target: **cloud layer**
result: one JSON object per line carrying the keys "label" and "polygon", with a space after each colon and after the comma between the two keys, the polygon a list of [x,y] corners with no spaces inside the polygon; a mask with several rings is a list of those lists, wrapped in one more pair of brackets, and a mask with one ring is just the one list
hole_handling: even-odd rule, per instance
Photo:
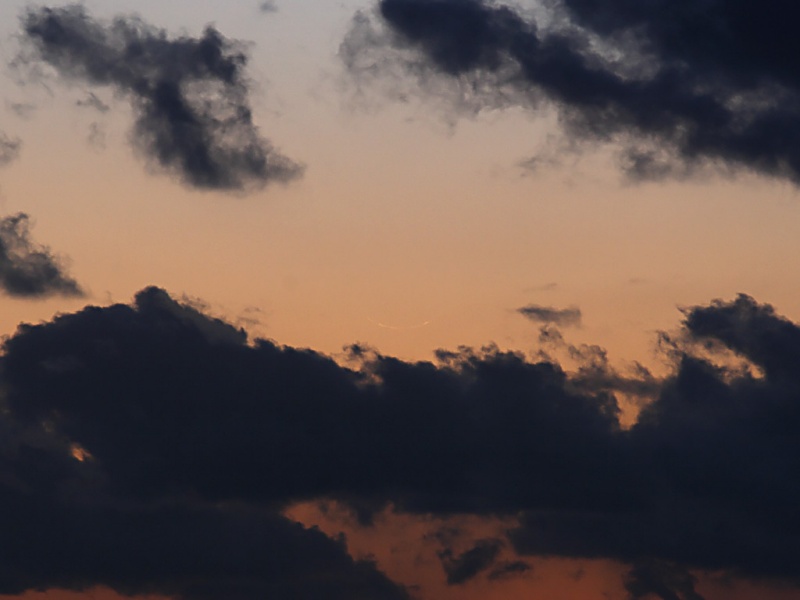
{"label": "cloud layer", "polygon": [[22,16],[23,34],[35,50],[34,57],[50,65],[66,78],[112,88],[129,99],[136,115],[132,138],[136,150],[149,161],[176,175],[185,183],[195,188],[238,191],[258,188],[268,183],[289,181],[302,174],[302,167],[275,150],[254,125],[248,97],[249,91],[245,71],[247,56],[241,43],[226,38],[213,27],[208,27],[199,38],[181,37],[174,38],[134,17],[118,17],[109,23],[93,19],[80,4],[54,8],[30,8]]}
{"label": "cloud layer", "polygon": [[[5,343],[1,366],[6,408],[0,420],[15,442],[5,448],[1,488],[5,501],[37,506],[61,540],[82,539],[93,548],[111,548],[107,535],[132,540],[125,551],[101,550],[111,566],[80,569],[56,555],[40,580],[26,560],[42,549],[33,546],[12,572],[28,574],[8,590],[75,584],[66,574],[82,573],[82,586],[100,582],[118,589],[170,591],[190,568],[175,556],[195,552],[212,589],[241,584],[218,549],[223,531],[255,528],[244,543],[254,554],[245,565],[266,569],[253,590],[271,590],[273,573],[284,572],[268,561],[270,538],[318,545],[331,563],[314,563],[313,573],[329,567],[373,591],[364,597],[402,598],[403,592],[369,566],[346,559],[343,548],[282,522],[275,512],[295,501],[326,498],[350,504],[364,519],[390,504],[397,511],[436,515],[519,515],[519,525],[509,532],[509,543],[518,554],[615,559],[632,564],[630,591],[634,596],[661,585],[691,593],[693,578],[685,569],[727,570],[745,576],[798,580],[793,551],[800,542],[800,486],[795,475],[799,466],[800,327],[746,296],[687,310],[681,336],[665,337],[676,365],[631,429],[622,429],[615,397],[607,391],[592,391],[551,361],[537,362],[493,349],[439,353],[438,363],[408,363],[355,346],[350,349],[355,371],[312,351],[281,347],[261,339],[250,345],[242,331],[174,300],[162,290],[149,288],[139,293],[134,304],[87,308],[39,325],[24,325]],[[501,541],[487,539],[461,555],[445,549],[441,556],[450,583],[460,583],[491,569]],[[134,570],[155,560],[142,550],[142,535],[159,542],[164,518],[195,532],[194,546],[157,554],[159,569]],[[694,353],[694,346],[735,352],[753,367],[735,366]],[[31,534],[32,523],[16,526],[22,539],[42,539]],[[87,520],[77,531],[62,529]]]}
{"label": "cloud layer", "polygon": [[40,298],[54,295],[73,296],[83,296],[84,292],[76,281],[68,275],[66,269],[61,260],[46,247],[37,245],[30,238],[28,215],[21,213],[0,219],[0,289],[10,296],[32,298]]}
{"label": "cloud layer", "polygon": [[800,16],[793,4],[772,0],[759,4],[713,0],[701,4],[663,0],[643,4],[628,0],[559,0],[548,4],[547,15],[487,0],[380,0],[377,4],[377,21],[359,14],[340,52],[350,69],[359,77],[374,77],[400,67],[419,82],[429,83],[433,75],[441,76],[436,89],[441,94],[442,80],[450,83],[465,106],[472,110],[517,105],[535,109],[545,104],[556,106],[565,133],[574,140],[612,142],[620,147],[620,166],[633,178],[685,177],[703,166],[750,171],[800,183],[800,84],[797,35],[790,25]]}

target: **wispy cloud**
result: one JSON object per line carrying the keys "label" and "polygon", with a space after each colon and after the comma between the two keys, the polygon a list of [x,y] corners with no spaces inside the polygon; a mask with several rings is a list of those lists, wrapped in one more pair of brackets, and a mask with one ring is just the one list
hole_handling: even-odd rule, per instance
{"label": "wispy cloud", "polygon": [[287,182],[300,176],[304,168],[273,148],[254,124],[248,98],[247,57],[244,44],[226,38],[213,27],[208,27],[200,37],[169,37],[165,31],[157,29],[135,17],[118,17],[109,22],[94,20],[80,4],[61,7],[28,9],[22,17],[23,34],[35,49],[37,59],[49,64],[65,77],[111,87],[129,100],[137,116],[131,137],[136,150],[147,159],[194,188],[239,191],[253,189],[272,182]]}
{"label": "wispy cloud", "polygon": [[12,138],[0,131],[0,167],[6,166],[18,158],[21,152],[22,144],[21,140],[17,138]]}
{"label": "wispy cloud", "polygon": [[29,216],[23,213],[0,218],[0,287],[6,294],[17,297],[38,298],[55,295],[72,296],[83,296],[84,292],[75,280],[68,275],[62,261],[45,246],[35,244],[31,239],[29,229]]}
{"label": "wispy cloud", "polygon": [[516,310],[517,312],[534,322],[562,326],[579,326],[581,322],[581,313],[580,309],[576,307],[572,307],[561,309],[533,304],[529,304]]}

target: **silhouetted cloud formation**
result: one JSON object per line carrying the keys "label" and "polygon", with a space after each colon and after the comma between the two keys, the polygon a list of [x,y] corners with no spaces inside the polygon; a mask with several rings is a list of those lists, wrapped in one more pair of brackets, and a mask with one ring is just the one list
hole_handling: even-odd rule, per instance
{"label": "silhouetted cloud formation", "polygon": [[656,597],[662,600],[704,600],[703,596],[697,593],[695,589],[696,578],[684,569],[662,562],[649,560],[640,562],[631,570],[625,583],[625,587],[629,594],[629,600],[642,600],[649,597]]}
{"label": "silhouetted cloud formation", "polygon": [[[380,77],[398,68],[426,85],[436,73],[451,83],[463,105],[471,110],[517,105],[535,109],[545,104],[556,106],[563,129],[572,139],[612,142],[621,146],[620,165],[634,178],[686,177],[704,166],[743,169],[800,183],[800,58],[800,43],[793,25],[800,15],[796,5],[779,0],[756,3],[710,0],[701,4],[666,0],[643,3],[630,0],[556,0],[531,11],[489,0],[378,0],[376,20],[359,13],[340,53],[350,69],[360,77]],[[441,95],[441,82],[434,88]]]}
{"label": "silhouetted cloud formation", "polygon": [[12,138],[0,131],[0,167],[6,166],[18,158],[21,152],[22,142],[17,138]]}
{"label": "silhouetted cloud formation", "polygon": [[[30,589],[67,588],[78,589],[102,584],[123,594],[157,594],[187,600],[274,598],[278,599],[341,600],[409,600],[404,590],[384,577],[372,563],[350,559],[344,544],[273,513],[239,507],[194,506],[170,501],[150,506],[139,506],[109,497],[90,498],[87,493],[97,490],[81,490],[86,497],[71,498],[67,486],[77,483],[34,487],[18,480],[3,486],[0,498],[0,523],[4,532],[0,545],[4,558],[0,563],[0,593],[14,595]],[[45,464],[39,447],[21,444],[2,457],[2,467],[17,467],[22,461],[14,453],[22,454],[27,469],[64,469],[64,464]]]}
{"label": "silhouetted cloud formation", "polygon": [[275,150],[254,125],[248,97],[248,81],[244,72],[248,58],[241,43],[226,38],[210,25],[199,38],[181,37],[174,38],[134,17],[118,17],[109,23],[93,19],[80,4],[55,8],[31,8],[21,17],[24,35],[37,51],[39,59],[49,64],[65,77],[112,87],[130,100],[136,114],[132,137],[135,148],[146,158],[179,177],[184,183],[197,188],[224,190],[248,190],[272,182],[287,182],[302,174],[302,167]]}
{"label": "silhouetted cloud formation", "polygon": [[[745,577],[774,577],[797,583],[796,548],[800,546],[800,481],[795,477],[800,460],[800,327],[747,296],[687,309],[680,336],[665,336],[675,365],[630,429],[621,428],[614,394],[582,384],[552,360],[535,361],[493,348],[437,353],[437,363],[401,361],[359,346],[350,348],[351,369],[313,351],[282,347],[262,339],[250,344],[244,332],[173,298],[158,288],[140,291],[133,305],[92,307],[36,325],[23,325],[5,343],[0,369],[5,397],[0,427],[16,433],[6,437],[0,500],[38,508],[0,511],[4,515],[47,513],[55,540],[82,539],[83,553],[48,553],[45,570],[32,571],[25,561],[41,551],[26,519],[2,543],[30,540],[13,572],[25,574],[17,588],[63,584],[64,573],[80,572],[85,582],[104,583],[118,589],[176,589],[187,598],[205,594],[180,587],[194,575],[191,565],[201,565],[205,583],[221,595],[246,583],[263,596],[283,571],[269,560],[272,540],[298,539],[298,555],[317,543],[347,581],[358,580],[376,597],[399,598],[404,594],[368,565],[349,561],[335,543],[282,521],[275,512],[297,500],[332,499],[351,504],[364,518],[390,505],[397,511],[442,516],[458,514],[517,516],[519,523],[508,532],[510,547],[519,554],[615,559],[632,565],[628,592],[692,599],[693,582],[686,569],[728,570]],[[448,549],[442,556],[449,581],[454,584],[484,572],[503,574],[496,562],[501,540],[487,540],[460,554]],[[254,553],[235,576],[224,558],[223,538],[239,540]],[[146,540],[176,539],[195,526],[194,544],[172,541],[153,554],[142,550]],[[714,348],[738,354],[753,367],[730,366]],[[525,571],[524,563],[511,563],[506,573]],[[266,575],[250,581],[256,562]],[[302,567],[292,562],[285,572],[299,572]],[[92,560],[99,547],[107,561]],[[252,537],[238,535],[254,523]],[[82,571],[70,563],[86,558]]]}
{"label": "silhouetted cloud formation", "polygon": [[643,410],[633,428],[621,435],[636,483],[628,507],[596,507],[580,514],[528,512],[512,538],[519,552],[535,554],[546,552],[588,557],[604,556],[633,561],[643,556],[704,569],[731,569],[754,576],[774,576],[797,580],[798,572],[788,555],[800,539],[800,521],[793,508],[800,499],[800,484],[790,474],[800,461],[800,442],[795,434],[800,422],[800,405],[797,400],[800,383],[800,327],[776,315],[773,307],[759,304],[749,297],[743,295],[731,302],[717,301],[708,306],[687,309],[684,334],[689,340],[701,342],[706,350],[717,348],[737,353],[764,373],[759,377],[748,370],[714,363],[675,345],[676,373],[663,383],[657,398]]}
{"label": "silhouetted cloud formation", "polygon": [[462,584],[472,579],[480,573],[490,568],[496,560],[501,550],[502,541],[494,539],[479,540],[473,547],[454,557],[451,549],[446,549],[440,552],[439,556],[447,576],[447,585],[457,585]]}
{"label": "silhouetted cloud formation", "polygon": [[575,326],[580,325],[581,319],[581,312],[579,308],[573,307],[561,309],[533,304],[529,304],[516,310],[518,312],[532,321],[539,323],[549,323],[560,326]]}
{"label": "silhouetted cloud formation", "polygon": [[21,213],[0,218],[0,289],[10,296],[34,298],[38,298],[55,295],[72,296],[83,296],[83,291],[76,281],[68,275],[62,262],[47,247],[34,244],[30,238],[28,215]]}
{"label": "silhouetted cloud formation", "polygon": [[537,353],[542,360],[558,363],[558,356],[564,356],[577,364],[577,370],[570,375],[571,384],[581,390],[595,394],[604,392],[619,393],[642,398],[656,398],[664,383],[656,377],[644,366],[635,362],[623,371],[611,365],[606,350],[598,345],[590,344],[574,344],[567,342],[558,328],[549,323],[539,327],[539,347]]}

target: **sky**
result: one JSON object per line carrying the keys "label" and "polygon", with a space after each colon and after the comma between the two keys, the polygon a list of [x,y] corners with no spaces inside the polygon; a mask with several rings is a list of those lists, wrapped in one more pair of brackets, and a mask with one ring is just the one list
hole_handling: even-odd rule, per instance
{"label": "sky", "polygon": [[0,331],[0,531],[0,596],[41,600],[113,600],[120,596],[205,600],[222,598],[660,600],[798,599],[800,372],[800,141],[797,10],[784,2],[628,0],[273,0],[7,2],[0,4]]}

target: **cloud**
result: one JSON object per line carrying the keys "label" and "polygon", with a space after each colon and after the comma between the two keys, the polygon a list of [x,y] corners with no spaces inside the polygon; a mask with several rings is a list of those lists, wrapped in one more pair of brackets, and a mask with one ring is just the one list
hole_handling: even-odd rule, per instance
{"label": "cloud", "polygon": [[34,244],[30,238],[29,227],[29,216],[23,213],[0,218],[0,288],[10,296],[33,298],[40,298],[54,295],[73,296],[83,296],[84,292],[76,281],[68,275],[62,261],[51,252],[49,248]]}
{"label": "cloud", "polygon": [[445,570],[448,585],[459,585],[465,583],[491,567],[499,556],[502,546],[502,541],[494,539],[487,539],[476,542],[474,546],[455,557],[449,548],[439,552],[439,557]]}
{"label": "cloud", "polygon": [[[798,374],[797,355],[792,352],[800,331],[797,325],[777,315],[773,308],[742,295],[732,302],[719,301],[686,310],[683,334],[691,344],[675,350],[676,373],[663,382],[656,399],[644,408],[635,425],[621,436],[632,470],[631,505],[621,510],[595,509],[571,515],[561,511],[529,511],[511,537],[518,551],[535,555],[544,552],[583,557],[610,557],[634,562],[640,557],[652,557],[673,564],[710,570],[727,569],[755,577],[781,577],[797,582],[798,571],[787,557],[800,537],[800,524],[791,507],[800,499],[800,485],[790,476],[800,459],[800,446],[794,433],[800,424],[800,412],[797,407]],[[761,370],[762,376],[693,354],[693,343],[715,356],[717,350],[734,351]]]}
{"label": "cloud", "polygon": [[625,0],[559,0],[530,11],[487,0],[379,0],[374,19],[360,12],[339,53],[358,80],[386,78],[387,73],[410,78],[438,95],[449,86],[459,108],[474,111],[518,105],[536,111],[547,105],[556,108],[565,135],[576,141],[610,143],[619,148],[619,167],[633,179],[687,178],[705,167],[756,173],[800,183],[800,127],[798,59],[800,48],[792,23],[800,16],[793,5],[775,1],[762,5],[711,0],[700,5],[659,0],[642,6]]}
{"label": "cloud", "polygon": [[[85,498],[136,507],[176,506],[189,512],[236,506],[270,515],[296,501],[330,499],[350,504],[367,523],[371,513],[392,506],[396,511],[428,515],[482,515],[518,517],[503,543],[519,555],[614,559],[631,565],[630,594],[654,590],[657,577],[678,597],[691,598],[690,580],[675,575],[686,570],[730,571],[745,577],[769,577],[798,582],[794,551],[800,543],[800,484],[795,476],[800,459],[798,392],[800,385],[797,345],[800,327],[747,296],[685,309],[681,333],[672,340],[673,373],[659,381],[642,372],[652,398],[629,429],[621,427],[613,386],[588,385],[586,372],[567,373],[554,359],[531,360],[493,347],[438,352],[437,362],[405,362],[356,345],[350,349],[350,368],[316,352],[249,340],[242,330],[205,314],[202,303],[183,304],[156,287],[140,291],[133,304],[91,307],[36,325],[23,325],[4,344],[0,366],[6,410],[0,417],[36,437],[39,448],[64,448],[60,456],[48,450],[42,467],[14,466],[9,477],[19,489],[42,489],[68,503]],[[458,554],[448,549],[441,556],[452,584],[494,570],[500,541],[490,540]],[[728,364],[717,350],[737,353],[754,366],[750,371]],[[605,355],[594,346],[577,349],[602,367]],[[196,519],[225,530],[230,523],[202,512]],[[88,458],[65,469],[59,466],[70,450]],[[215,557],[203,567],[213,577]]]}
{"label": "cloud", "polygon": [[[66,589],[81,590],[102,585],[125,595],[159,595],[185,600],[262,599],[353,600],[409,600],[405,590],[387,578],[370,560],[355,560],[348,554],[345,537],[331,539],[315,528],[307,528],[282,516],[275,506],[246,502],[216,503],[171,491],[169,484],[145,500],[107,485],[114,463],[102,448],[95,454],[65,435],[62,422],[56,432],[48,423],[25,419],[26,410],[8,411],[4,402],[0,417],[0,550],[0,594],[16,595],[28,590]],[[141,310],[160,313],[161,334],[166,338],[193,330],[199,341],[217,347],[235,346],[243,340],[242,332],[178,304],[152,289],[140,296]],[[147,368],[144,363],[126,362],[131,357],[122,346],[142,337],[135,318],[117,306],[108,309],[88,308],[85,314],[105,314],[129,332],[129,338],[88,334],[85,349],[121,359],[119,370]],[[81,350],[71,355],[61,355],[39,366],[44,372],[88,375]],[[138,466],[157,469],[162,458],[128,446],[129,458],[142,459]],[[149,382],[132,393],[139,394],[159,382],[169,387],[169,375],[139,370],[140,378]],[[176,437],[161,449],[191,456],[195,449]],[[117,413],[116,417],[136,428],[137,415]],[[36,336],[37,326],[21,326],[22,337]],[[118,455],[136,436],[114,442]],[[190,422],[197,417],[188,406],[182,417]],[[137,401],[144,409],[147,399],[139,396]],[[109,372],[106,384],[116,376]]]}
{"label": "cloud", "polygon": [[[148,289],[138,294],[134,305],[84,310],[39,326],[27,326],[5,344],[10,403],[26,418],[49,422],[107,466],[109,485],[128,495],[192,494],[214,501],[242,499],[277,505],[324,496],[352,496],[375,502],[378,508],[390,501],[409,510],[490,511],[518,507],[563,491],[563,486],[585,486],[581,474],[592,478],[593,461],[574,449],[600,444],[616,425],[616,406],[611,398],[600,400],[567,391],[564,373],[551,364],[527,364],[523,357],[494,350],[450,356],[444,368],[352,351],[363,367],[357,371],[342,368],[329,358],[311,351],[281,347],[262,339],[249,346],[242,331],[173,300],[162,290]],[[534,482],[536,471],[543,475],[558,467],[573,473],[554,487]],[[517,453],[538,456],[548,451],[548,465],[518,464]],[[475,495],[472,485],[483,479],[488,493]],[[193,451],[175,452],[176,443]],[[156,459],[158,468],[146,466]],[[556,438],[559,447],[548,446]]]}
{"label": "cloud", "polygon": [[22,144],[21,140],[17,138],[11,138],[4,133],[0,131],[0,167],[6,166],[18,158],[21,152]]}
{"label": "cloud", "polygon": [[629,594],[630,600],[641,600],[645,598],[654,596],[663,600],[704,600],[703,596],[697,593],[695,589],[696,578],[684,569],[657,561],[642,561],[632,568],[625,583],[625,587]]}
{"label": "cloud", "polygon": [[532,321],[539,323],[552,324],[560,326],[579,326],[581,322],[581,312],[579,308],[575,307],[560,309],[532,304],[517,309],[517,312],[524,316]]}
{"label": "cloud", "polygon": [[91,92],[87,94],[86,99],[78,100],[75,105],[93,109],[101,113],[107,113],[111,108],[95,94]]}
{"label": "cloud", "polygon": [[184,183],[194,188],[235,191],[250,190],[272,182],[287,182],[300,176],[303,168],[274,149],[254,124],[248,98],[249,90],[245,71],[247,57],[243,43],[228,39],[210,25],[199,38],[183,37],[174,38],[134,17],[118,17],[108,23],[93,19],[80,4],[54,8],[30,8],[22,16],[23,35],[33,47],[39,60],[46,62],[66,78],[109,87],[129,99],[136,116],[131,139],[136,150],[150,162],[175,175]]}
{"label": "cloud", "polygon": [[522,575],[523,574],[532,571],[532,567],[528,563],[519,560],[502,562],[492,569],[488,576],[489,580],[500,580]]}
{"label": "cloud", "polygon": [[24,102],[12,102],[6,101],[6,107],[17,116],[23,119],[27,119],[31,117],[38,108],[35,104]]}
{"label": "cloud", "polygon": [[[241,507],[196,505],[166,501],[152,506],[133,505],[124,499],[109,499],[100,492],[100,497],[90,497],[93,488],[81,489],[79,498],[63,489],[14,490],[1,486],[0,519],[4,533],[0,545],[4,558],[0,563],[0,591],[4,594],[19,594],[26,590],[58,588],[79,589],[101,585],[127,595],[156,594],[189,600],[292,598],[347,600],[358,597],[373,600],[409,600],[405,591],[378,571],[373,563],[351,559],[342,540],[334,541],[315,529],[308,529],[274,513]],[[29,453],[25,467],[41,471],[49,466],[34,448],[22,448]],[[3,456],[3,467],[20,462],[16,457]]]}
{"label": "cloud", "polygon": [[589,393],[596,394],[605,392],[614,393],[622,393],[628,396],[651,399],[657,397],[664,383],[656,377],[644,366],[636,362],[622,370],[611,365],[606,350],[598,345],[588,344],[575,345],[567,342],[558,328],[548,323],[540,327],[537,354],[540,359],[559,364],[559,357],[574,363],[575,368],[570,375],[570,385]]}
{"label": "cloud", "polygon": [[278,11],[277,3],[273,0],[265,0],[260,4],[259,8],[262,12],[269,13],[273,13]]}

